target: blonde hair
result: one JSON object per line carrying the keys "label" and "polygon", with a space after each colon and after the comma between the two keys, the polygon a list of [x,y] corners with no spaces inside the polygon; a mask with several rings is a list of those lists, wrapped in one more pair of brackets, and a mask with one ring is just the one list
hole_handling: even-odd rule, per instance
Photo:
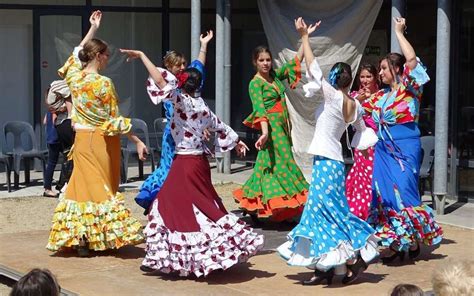
{"label": "blonde hair", "polygon": [[163,63],[166,69],[167,68],[169,70],[174,66],[179,66],[186,63],[186,59],[184,55],[175,51],[168,51],[164,57],[163,59]]}
{"label": "blonde hair", "polygon": [[438,296],[447,296],[474,295],[474,260],[454,261],[450,260],[446,265],[446,261],[434,271],[432,278],[433,292]]}

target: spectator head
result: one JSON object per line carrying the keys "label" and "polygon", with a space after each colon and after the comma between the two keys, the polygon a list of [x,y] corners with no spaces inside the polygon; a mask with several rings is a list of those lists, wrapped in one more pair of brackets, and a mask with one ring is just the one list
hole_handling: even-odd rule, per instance
{"label": "spectator head", "polygon": [[474,295],[474,260],[465,260],[463,261],[452,261],[443,264],[437,268],[433,274],[432,279],[433,290],[436,296],[445,296]]}
{"label": "spectator head", "polygon": [[395,286],[392,291],[390,295],[393,296],[423,296],[424,294],[423,290],[417,286],[412,284],[400,284],[396,286]]}
{"label": "spectator head", "polygon": [[47,269],[41,269],[35,268],[22,277],[13,287],[10,296],[58,296],[60,293],[60,288],[58,284],[54,275]]}

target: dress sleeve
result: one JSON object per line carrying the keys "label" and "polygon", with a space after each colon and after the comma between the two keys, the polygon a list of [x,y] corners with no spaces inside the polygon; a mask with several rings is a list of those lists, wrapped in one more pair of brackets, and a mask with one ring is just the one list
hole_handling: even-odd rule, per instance
{"label": "dress sleeve", "polygon": [[61,78],[65,79],[68,84],[69,84],[70,77],[79,72],[82,70],[82,64],[80,60],[79,59],[78,54],[82,47],[78,46],[79,47],[75,47],[72,54],[68,59],[64,65],[58,70],[58,74]]}
{"label": "dress sleeve", "polygon": [[275,76],[280,80],[284,80],[286,79],[290,85],[292,89],[296,88],[297,83],[300,81],[301,77],[301,65],[300,60],[296,57],[286,63],[285,63],[279,68],[275,70]]}
{"label": "dress sleeve", "polygon": [[248,127],[260,130],[261,128],[260,122],[264,121],[268,122],[267,112],[264,105],[263,96],[263,82],[257,79],[253,79],[249,85],[249,95],[251,99],[253,111],[244,121],[244,125],[248,126]]}
{"label": "dress sleeve", "polygon": [[378,141],[378,137],[376,136],[375,131],[371,128],[366,127],[363,116],[364,112],[360,105],[358,101],[356,101],[357,108],[358,112],[357,113],[357,117],[354,122],[351,123],[355,130],[355,133],[351,142],[351,146],[359,150],[364,150],[375,145]]}
{"label": "dress sleeve", "polygon": [[406,87],[418,97],[420,97],[423,89],[422,86],[427,83],[430,79],[426,71],[426,69],[417,56],[417,65],[413,70],[406,66],[405,65],[402,77],[403,77],[403,81]]}
{"label": "dress sleeve", "polygon": [[215,143],[215,148],[216,152],[224,152],[229,151],[234,148],[237,144],[239,140],[239,136],[237,134],[233,129],[223,122],[209,109],[208,111],[210,115],[211,120],[210,121],[210,125],[207,129],[211,132],[216,132]]}
{"label": "dress sleeve", "polygon": [[170,101],[177,97],[177,93],[178,85],[176,77],[172,73],[165,69],[157,67],[161,73],[163,77],[167,83],[167,85],[161,89],[159,87],[153,79],[153,78],[149,77],[146,83],[147,92],[152,102],[156,105],[164,101]]}
{"label": "dress sleeve", "polygon": [[200,87],[201,90],[203,86],[206,78],[205,67],[203,63],[202,65],[202,62],[198,60],[194,60],[189,64],[188,68],[194,68],[198,70],[201,73],[202,79]]}
{"label": "dress sleeve", "polygon": [[333,86],[329,84],[323,76],[322,71],[316,59],[314,59],[306,73],[307,81],[309,82],[302,86],[306,97],[313,97],[319,91],[323,91],[323,96],[325,101],[329,101],[333,99],[337,94],[337,90]]}
{"label": "dress sleeve", "polygon": [[103,100],[104,104],[109,104],[110,108],[110,117],[101,125],[100,129],[103,131],[104,135],[111,136],[119,134],[125,134],[129,132],[132,126],[130,118],[126,118],[120,115],[120,112],[118,106],[118,98],[113,82],[109,79],[104,82],[104,87]]}

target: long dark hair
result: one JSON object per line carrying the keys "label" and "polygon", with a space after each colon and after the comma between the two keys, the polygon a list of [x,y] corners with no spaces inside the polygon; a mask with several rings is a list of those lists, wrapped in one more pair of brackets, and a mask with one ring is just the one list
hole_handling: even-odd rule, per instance
{"label": "long dark hair", "polygon": [[[381,59],[379,65],[384,60],[386,60],[393,78],[397,83],[399,82],[399,78],[397,77],[402,74],[404,65],[406,62],[406,58],[402,55],[398,53],[390,52],[392,53],[388,53],[385,57]],[[398,67],[398,72],[397,70]]]}
{"label": "long dark hair", "polygon": [[[368,71],[374,78],[375,84],[376,82],[377,90],[380,86],[380,81],[377,67],[370,63],[365,63],[359,66],[359,75],[364,70]],[[360,87],[360,80],[361,79],[357,80],[357,87]]]}
{"label": "long dark hair", "polygon": [[[268,53],[270,57],[270,58],[273,62],[273,59],[272,54],[268,47],[264,45],[261,45],[254,48],[252,55],[252,62],[255,69],[256,70],[257,70],[257,66],[256,68],[258,58],[261,53]],[[271,76],[273,77],[274,72],[273,65],[271,65],[270,72],[269,70]]]}

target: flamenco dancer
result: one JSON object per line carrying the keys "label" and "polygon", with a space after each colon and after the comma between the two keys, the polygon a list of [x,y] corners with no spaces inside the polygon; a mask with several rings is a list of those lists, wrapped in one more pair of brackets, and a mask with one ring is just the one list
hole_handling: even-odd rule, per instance
{"label": "flamenco dancer", "polygon": [[404,32],[406,27],[404,18],[394,18],[395,32],[403,54],[389,53],[381,60],[379,74],[382,82],[390,87],[379,91],[364,104],[365,111],[370,115],[377,126],[379,141],[375,147],[373,178],[373,199],[368,221],[375,229],[382,245],[389,248],[389,254],[381,259],[386,263],[390,262],[397,258],[403,259],[406,252],[412,260],[420,254],[420,243],[427,245],[437,245],[442,239],[442,229],[435,221],[432,213],[432,209],[422,203],[418,189],[418,181],[421,162],[421,151],[420,132],[418,126],[419,108],[422,95],[423,85],[429,81],[426,71],[417,58],[414,49],[405,37]]}
{"label": "flamenco dancer", "polygon": [[130,215],[130,210],[125,207],[124,198],[118,190],[120,175],[120,135],[125,134],[136,144],[140,159],[145,160],[144,156],[147,152],[146,147],[136,136],[130,133],[131,126],[130,119],[121,116],[118,107],[118,99],[112,80],[98,73],[107,66],[110,53],[107,44],[94,36],[100,25],[102,15],[101,11],[94,11],[90,18],[91,26],[87,34],[59,72],[60,77],[64,78],[71,91],[73,106],[71,119],[76,133],[72,153],[74,168],[65,192],[60,195],[53,217],[47,249],[55,252],[61,249],[76,248],[80,256],[87,256],[90,249],[98,251],[142,243],[141,224]]}
{"label": "flamenco dancer", "polygon": [[[170,170],[175,151],[175,143],[171,134],[170,124],[173,113],[173,105],[171,101],[164,101],[163,105],[167,122],[163,134],[161,149],[160,165],[144,182],[141,186],[138,195],[134,198],[138,204],[145,209],[144,215],[147,214],[154,199],[161,188]],[[166,74],[163,78],[168,82],[172,80],[175,76],[186,68],[186,60],[183,54],[174,51],[170,51],[165,56],[163,60],[163,64],[168,72],[161,72]],[[207,45],[213,37],[212,30],[203,35],[201,33],[200,40],[201,46],[197,60],[192,61],[189,66],[200,71],[203,78],[200,88],[202,88],[205,74],[204,67],[206,61]],[[147,91],[152,101],[155,105],[159,103],[156,99],[156,95],[160,90],[151,78],[147,82]],[[171,71],[171,75],[165,76],[170,73]]]}
{"label": "flamenco dancer", "polygon": [[249,94],[252,101],[253,111],[244,121],[244,125],[262,131],[261,135],[254,145],[258,151],[256,162],[252,174],[242,187],[234,192],[234,198],[241,208],[252,216],[253,220],[266,218],[276,222],[299,219],[307,198],[308,184],[293,158],[288,111],[286,104],[285,95],[286,88],[282,81],[287,80],[291,88],[295,88],[301,77],[300,62],[304,54],[301,47],[295,58],[276,69],[272,69],[272,55],[269,49],[263,45],[254,49],[252,60],[257,72],[249,84]]}
{"label": "flamenco dancer", "polygon": [[163,70],[157,69],[142,51],[122,50],[131,58],[140,58],[149,72],[151,77],[161,90],[157,95],[157,100],[172,101],[174,112],[171,122],[171,133],[176,144],[176,154],[167,178],[152,205],[147,226],[144,231],[146,238],[146,255],[140,268],[144,271],[178,272],[181,277],[193,274],[198,277],[207,275],[214,270],[224,270],[240,262],[245,261],[263,247],[263,236],[258,234],[234,215],[227,212],[211,182],[210,169],[204,142],[204,130],[217,133],[216,140],[216,150],[223,152],[235,149],[239,155],[244,156],[248,148],[231,128],[219,120],[200,97],[195,95],[201,84],[201,73],[193,68],[188,68],[168,83],[163,77]]}
{"label": "flamenco dancer", "polygon": [[356,126],[361,129],[357,130],[359,143],[352,144],[361,150],[377,143],[377,138],[373,130],[365,128],[358,111],[358,102],[347,96],[352,79],[350,66],[345,63],[338,62],[332,68],[329,75],[329,82],[323,78],[321,69],[315,59],[309,43],[308,31],[319,27],[320,22],[308,27],[301,17],[294,21],[296,28],[301,35],[307,67],[308,82],[303,88],[307,97],[313,97],[317,91],[322,91],[324,101],[315,111],[316,121],[315,133],[308,152],[314,155],[312,178],[308,200],[305,206],[300,222],[288,235],[288,241],[278,248],[279,253],[291,266],[304,266],[315,270],[314,275],[311,279],[303,282],[304,285],[316,285],[326,281],[329,286],[332,282],[336,267],[342,267],[346,266],[347,272],[342,280],[343,284],[349,284],[356,280],[359,274],[367,268],[367,264],[378,255],[377,248],[377,239],[374,235],[375,231],[364,221],[356,217],[350,212],[345,195],[344,164],[340,139],[349,123],[362,122]]}
{"label": "flamenco dancer", "polygon": [[[372,180],[373,164],[374,150],[372,146],[363,153],[357,149],[354,149],[354,163],[346,178],[346,195],[350,211],[355,215],[363,220],[367,219],[372,199]],[[376,67],[371,64],[365,64],[360,67],[359,80],[359,90],[351,92],[350,96],[358,101],[362,106],[372,95],[378,91],[378,75]],[[364,113],[363,117],[366,127],[378,131],[376,126],[370,115]]]}

